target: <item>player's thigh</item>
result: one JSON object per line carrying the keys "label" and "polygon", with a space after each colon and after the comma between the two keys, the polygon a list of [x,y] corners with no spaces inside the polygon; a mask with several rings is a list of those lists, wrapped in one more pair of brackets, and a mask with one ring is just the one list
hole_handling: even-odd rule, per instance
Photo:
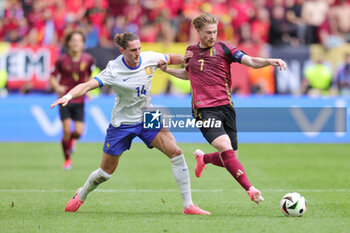
{"label": "player's thigh", "polygon": [[221,106],[218,107],[217,107],[198,109],[197,112],[198,114],[196,118],[196,121],[206,120],[210,119],[215,121],[216,122],[220,122],[219,126],[216,125],[216,123],[213,127],[210,123],[210,127],[206,127],[203,125],[204,126],[200,128],[200,130],[202,134],[208,142],[209,143],[215,147],[216,149],[221,150],[223,146],[227,143],[227,140],[223,141],[219,139],[225,138],[226,132],[223,123],[225,119],[225,116],[222,111]]}
{"label": "player's thigh", "polygon": [[59,110],[60,118],[62,122],[66,119],[69,118],[71,119],[72,118],[71,115],[71,111],[70,107],[72,103],[67,103],[69,104],[63,107],[62,105],[59,105]]}
{"label": "player's thigh", "polygon": [[174,137],[170,131],[166,128],[162,128],[156,136],[151,143],[151,147],[152,146],[156,148],[162,152],[170,158],[172,158],[182,154],[182,152],[178,145],[177,146],[176,141]]}
{"label": "player's thigh", "polygon": [[104,152],[102,156],[102,158],[100,166],[102,170],[109,174],[112,174],[116,169],[118,165],[121,154],[119,155],[111,155]]}
{"label": "player's thigh", "polygon": [[234,108],[229,105],[228,104],[225,108],[224,112],[225,114],[225,119],[223,122],[223,124],[225,131],[229,137],[231,142],[231,147],[232,145],[233,150],[237,150],[238,148],[237,130],[236,121],[236,114]]}
{"label": "player's thigh", "polygon": [[107,131],[103,148],[103,152],[107,154],[116,156],[122,154],[125,150],[129,150],[131,146],[132,141],[136,136],[135,130],[136,132],[136,130],[134,126],[128,126],[122,125],[118,127],[113,127],[111,123],[107,129]]}
{"label": "player's thigh", "polygon": [[71,113],[71,118],[75,121],[77,121],[84,122],[85,118],[85,107],[84,103],[71,103],[70,109]]}
{"label": "player's thigh", "polygon": [[70,136],[71,130],[71,126],[72,122],[71,118],[67,118],[63,120],[62,123],[63,130],[63,134],[64,138],[66,136]]}

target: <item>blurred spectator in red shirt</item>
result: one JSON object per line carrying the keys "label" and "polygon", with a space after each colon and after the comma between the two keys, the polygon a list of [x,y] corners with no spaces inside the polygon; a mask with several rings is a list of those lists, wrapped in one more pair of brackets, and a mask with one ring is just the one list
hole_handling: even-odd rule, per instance
{"label": "blurred spectator in red shirt", "polygon": [[180,11],[176,20],[174,23],[175,23],[176,36],[175,41],[178,42],[186,42],[186,44],[189,40],[189,37],[191,25],[191,19],[187,18],[183,13],[183,11]]}
{"label": "blurred spectator in red shirt", "polygon": [[54,3],[53,8],[54,14],[52,14],[58,39],[58,40],[62,42],[64,37],[65,27],[66,29],[67,23],[68,15],[65,9],[65,4],[63,0],[59,0]]}
{"label": "blurred spectator in red shirt", "polygon": [[265,8],[259,8],[256,13],[256,17],[251,24],[251,30],[253,42],[256,44],[264,44],[268,42],[268,34],[270,26],[270,19],[268,10]]}
{"label": "blurred spectator in red shirt", "polygon": [[18,43],[22,39],[19,34],[18,27],[19,26],[15,23],[11,21],[11,22],[6,25],[5,28],[5,41],[12,43]]}
{"label": "blurred spectator in red shirt", "polygon": [[231,11],[230,15],[234,17],[232,17],[232,22],[234,29],[238,32],[243,24],[251,21],[255,14],[254,7],[251,1],[245,0],[233,0],[229,1],[229,10]]}
{"label": "blurred spectator in red shirt", "polygon": [[5,19],[10,21],[15,20],[19,20],[23,18],[24,16],[24,12],[21,3],[17,0],[13,0],[11,1],[5,1],[4,8],[4,17]]}
{"label": "blurred spectator in red shirt", "polygon": [[339,0],[339,4],[336,5],[331,7],[330,14],[330,24],[331,34],[338,36],[344,39],[345,41],[350,42],[350,4],[345,0]]}
{"label": "blurred spectator in red shirt", "polygon": [[129,0],[109,0],[109,11],[112,15],[116,16],[123,15],[125,7],[129,4]]}
{"label": "blurred spectator in red shirt", "polygon": [[17,28],[20,38],[24,38],[26,36],[30,29],[30,27],[28,23],[27,18],[23,18],[18,21],[18,30]]}
{"label": "blurred spectator in red shirt", "polygon": [[100,31],[99,39],[99,43],[101,47],[110,48],[114,47],[114,45],[112,31],[115,24],[115,21],[114,16],[110,15],[109,15],[105,18],[104,23]]}
{"label": "blurred spectator in red shirt", "polygon": [[0,40],[4,40],[5,34],[5,30],[4,19],[2,18],[0,18]]}
{"label": "blurred spectator in red shirt", "polygon": [[65,7],[67,12],[67,16],[69,21],[75,21],[79,20],[83,18],[86,12],[86,6],[85,8],[84,0],[65,0]]}
{"label": "blurred spectator in red shirt", "polygon": [[179,16],[179,13],[182,12],[183,8],[184,8],[185,0],[166,0],[165,2],[165,6],[169,9],[170,13],[170,18],[173,19]]}
{"label": "blurred spectator in red shirt", "polygon": [[88,12],[89,18],[93,24],[98,26],[100,31],[102,29],[104,22],[107,16],[108,2],[107,0],[87,0],[89,1],[85,1],[85,4]]}

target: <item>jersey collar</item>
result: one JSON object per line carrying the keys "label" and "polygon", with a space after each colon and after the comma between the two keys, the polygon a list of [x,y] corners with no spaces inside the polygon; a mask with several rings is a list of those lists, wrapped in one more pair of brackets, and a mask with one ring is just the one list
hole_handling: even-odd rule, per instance
{"label": "jersey collar", "polygon": [[200,47],[200,42],[198,42],[197,47],[201,49],[209,49],[215,47],[218,42],[216,41],[214,45],[214,46],[206,48],[204,48]]}
{"label": "jersey collar", "polygon": [[141,65],[142,61],[141,56],[140,57],[139,65],[136,67],[135,68],[128,66],[124,59],[124,57],[122,57],[122,60],[125,66],[129,69],[134,70],[138,69]]}

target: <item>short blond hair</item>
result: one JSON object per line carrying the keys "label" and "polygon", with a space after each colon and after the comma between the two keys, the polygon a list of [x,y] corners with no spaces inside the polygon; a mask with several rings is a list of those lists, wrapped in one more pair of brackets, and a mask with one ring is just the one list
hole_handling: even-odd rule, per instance
{"label": "short blond hair", "polygon": [[218,24],[218,20],[214,15],[210,14],[202,14],[192,20],[192,24],[196,29],[200,29],[204,26],[208,24]]}

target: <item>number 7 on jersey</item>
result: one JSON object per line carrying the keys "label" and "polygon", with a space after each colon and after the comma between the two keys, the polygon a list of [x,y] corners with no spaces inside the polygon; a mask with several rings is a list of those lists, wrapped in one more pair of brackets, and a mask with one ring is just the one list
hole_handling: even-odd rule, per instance
{"label": "number 7 on jersey", "polygon": [[200,59],[197,61],[201,63],[200,71],[203,71],[204,61],[204,59]]}

